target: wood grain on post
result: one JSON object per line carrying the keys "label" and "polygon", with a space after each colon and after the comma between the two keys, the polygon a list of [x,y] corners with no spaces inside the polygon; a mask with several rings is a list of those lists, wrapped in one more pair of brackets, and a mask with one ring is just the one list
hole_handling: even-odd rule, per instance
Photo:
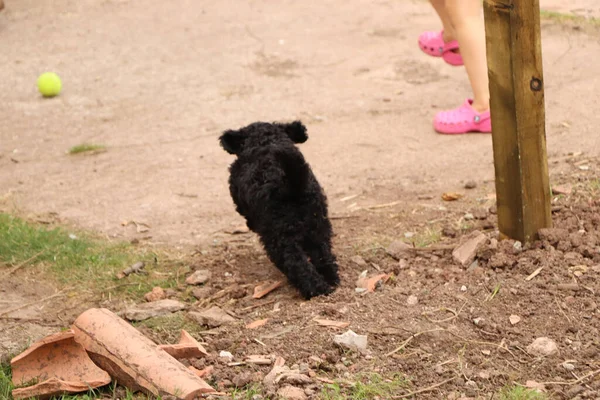
{"label": "wood grain on post", "polygon": [[525,242],[533,241],[539,229],[551,226],[550,193],[546,147],[544,93],[541,49],[539,0],[524,1],[520,0],[485,0],[484,4],[492,125],[499,229],[502,235]]}

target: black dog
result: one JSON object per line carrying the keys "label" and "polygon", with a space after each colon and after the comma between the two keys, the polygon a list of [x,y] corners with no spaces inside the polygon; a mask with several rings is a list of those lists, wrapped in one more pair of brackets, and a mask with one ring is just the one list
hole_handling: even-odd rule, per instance
{"label": "black dog", "polygon": [[221,146],[228,152],[237,156],[230,168],[230,192],[238,212],[245,217],[249,228],[258,234],[270,259],[306,299],[331,293],[339,283],[338,266],[331,250],[332,227],[328,218],[327,201],[322,189],[303,156],[294,143],[304,143],[308,138],[305,127],[300,121],[287,124],[257,122],[238,130],[227,130],[220,138]]}

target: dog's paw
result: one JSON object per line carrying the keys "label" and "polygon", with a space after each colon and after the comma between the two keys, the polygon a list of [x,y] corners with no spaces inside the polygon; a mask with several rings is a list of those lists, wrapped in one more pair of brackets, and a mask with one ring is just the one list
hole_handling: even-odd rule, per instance
{"label": "dog's paw", "polygon": [[312,287],[302,291],[301,293],[306,300],[309,300],[314,297],[322,296],[326,296],[334,292],[335,288],[324,283],[316,287]]}
{"label": "dog's paw", "polygon": [[325,277],[326,280],[328,284],[334,287],[338,287],[340,284],[341,283],[340,278],[337,274],[333,275],[330,275]]}

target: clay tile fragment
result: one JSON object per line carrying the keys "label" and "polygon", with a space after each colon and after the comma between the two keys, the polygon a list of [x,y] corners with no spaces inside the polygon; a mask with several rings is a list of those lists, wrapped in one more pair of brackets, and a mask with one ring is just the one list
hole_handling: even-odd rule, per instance
{"label": "clay tile fragment", "polygon": [[181,330],[180,340],[178,344],[166,345],[159,345],[158,348],[163,350],[175,358],[178,359],[199,358],[208,356],[208,353],[202,345],[197,341],[185,330]]}
{"label": "clay tile fragment", "polygon": [[28,382],[40,382],[31,386],[14,389],[12,393],[15,399],[35,397],[45,398],[62,394],[83,392],[106,385],[112,381],[109,374],[95,365],[90,358],[83,347],[75,341],[73,331],[70,330],[48,336],[35,343],[27,350],[11,360],[13,384],[18,387]]}
{"label": "clay tile fragment", "polygon": [[192,400],[206,393],[215,393],[214,389],[193,372],[167,353],[158,349],[156,344],[131,325],[107,309],[88,309],[76,319],[73,325],[75,340],[85,348],[94,362],[106,371],[121,384],[133,391],[140,390],[147,394],[158,396],[174,396],[178,399]]}
{"label": "clay tile fragment", "polygon": [[266,319],[262,319],[254,321],[246,325],[246,329],[255,329],[263,326],[267,323],[269,319],[267,317]]}
{"label": "clay tile fragment", "polygon": [[316,318],[312,320],[317,323],[319,326],[337,328],[342,329],[347,327],[351,324],[349,322],[337,321],[330,320],[326,319],[320,319]]}
{"label": "clay tile fragment", "polygon": [[386,274],[379,274],[371,277],[367,277],[365,270],[360,276],[356,283],[356,287],[362,289],[367,291],[365,292],[373,292],[379,287],[383,284],[387,282],[392,275]]}

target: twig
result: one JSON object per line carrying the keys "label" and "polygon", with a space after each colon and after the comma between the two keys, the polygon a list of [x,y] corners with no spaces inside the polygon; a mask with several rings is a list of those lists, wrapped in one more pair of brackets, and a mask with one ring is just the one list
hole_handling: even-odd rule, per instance
{"label": "twig", "polygon": [[60,296],[64,296],[64,294],[61,290],[60,292],[56,293],[53,295],[46,297],[42,299],[31,302],[14,308],[1,313],[0,314],[0,318],[4,318],[4,316],[8,315],[14,312],[24,308],[30,307],[30,306],[45,302],[52,299]]}
{"label": "twig", "polygon": [[101,292],[108,292],[110,291],[121,287],[130,286],[140,285],[142,283],[138,282],[132,282],[130,283],[125,283],[108,287],[108,288],[102,290]]}
{"label": "twig", "polygon": [[42,250],[34,255],[33,256],[17,265],[8,271],[3,275],[2,276],[2,280],[6,278],[10,275],[18,270],[35,259],[42,254],[46,250]]}
{"label": "twig", "polygon": [[456,247],[456,245],[434,245],[436,246],[424,247],[413,247],[406,249],[418,252],[443,251],[454,250]]}
{"label": "twig", "polygon": [[366,208],[367,210],[371,210],[385,208],[392,207],[401,203],[401,201],[396,201],[388,203],[375,205],[367,207]]}
{"label": "twig", "polygon": [[600,368],[599,370],[593,371],[579,378],[579,379],[567,382],[543,382],[540,384],[547,385],[562,385],[569,386],[577,384],[588,378],[592,377],[595,375],[600,374]]}
{"label": "twig", "polygon": [[554,299],[556,304],[558,308],[563,314],[569,323],[571,323],[571,321],[567,314],[566,313],[562,308],[559,303],[557,298],[555,294]]}
{"label": "twig", "polygon": [[347,219],[351,219],[360,218],[360,216],[358,215],[339,215],[337,216],[329,216],[330,220],[336,220]]}
{"label": "twig", "polygon": [[526,281],[530,281],[534,278],[542,271],[544,267],[540,267],[537,269],[531,274],[527,277],[525,279]]}
{"label": "twig", "polygon": [[442,328],[438,328],[434,329],[420,332],[418,332],[412,335],[407,339],[398,347],[385,355],[387,357],[388,357],[398,352],[404,348],[415,338],[423,334],[428,333],[446,330]]}
{"label": "twig", "polygon": [[451,378],[433,385],[425,388],[410,392],[406,394],[398,396],[394,396],[391,398],[395,399],[399,399],[411,397],[417,394],[419,394],[432,391],[439,387],[444,385],[456,379],[456,376]]}
{"label": "twig", "polygon": [[271,300],[273,301],[268,301],[263,303],[257,304],[240,309],[241,312],[247,311],[264,306],[272,304],[276,302],[276,300]]}

